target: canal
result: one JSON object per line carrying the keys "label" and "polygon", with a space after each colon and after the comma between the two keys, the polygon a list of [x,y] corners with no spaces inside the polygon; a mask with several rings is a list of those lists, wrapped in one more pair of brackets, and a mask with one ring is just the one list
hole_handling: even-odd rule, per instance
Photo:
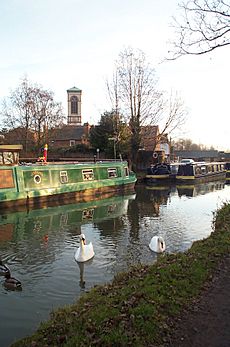
{"label": "canal", "polygon": [[[5,211],[0,214],[0,256],[5,264],[9,266],[13,276],[22,281],[22,290],[8,291],[4,286],[4,277],[0,277],[1,282],[0,291],[0,347],[8,347],[14,341],[32,333],[38,326],[41,321],[49,318],[49,313],[59,307],[72,303],[83,293],[95,285],[110,282],[116,273],[128,269],[130,265],[141,263],[152,263],[157,260],[157,255],[150,251],[148,245],[153,235],[162,235],[166,243],[166,252],[182,252],[190,248],[194,241],[207,237],[212,231],[213,213],[225,202],[229,201],[230,195],[230,186],[221,181],[192,186],[158,186],[148,187],[144,185],[138,185],[133,194],[94,201],[87,203],[52,206],[38,210],[19,211],[15,212]],[[87,241],[92,241],[96,256],[90,261],[79,266],[74,259],[74,253],[79,245],[78,234],[84,233]]]}

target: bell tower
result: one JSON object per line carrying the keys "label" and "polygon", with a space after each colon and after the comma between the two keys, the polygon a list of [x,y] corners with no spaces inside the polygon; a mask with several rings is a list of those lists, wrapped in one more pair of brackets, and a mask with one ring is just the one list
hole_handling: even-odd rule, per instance
{"label": "bell tower", "polygon": [[67,123],[68,125],[77,126],[81,126],[81,100],[82,90],[81,90],[76,87],[74,87],[67,90],[68,113]]}

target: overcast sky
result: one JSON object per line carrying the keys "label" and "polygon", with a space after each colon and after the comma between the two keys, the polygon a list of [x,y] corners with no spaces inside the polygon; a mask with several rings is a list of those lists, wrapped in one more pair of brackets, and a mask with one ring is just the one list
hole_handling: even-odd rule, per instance
{"label": "overcast sky", "polygon": [[211,145],[220,150],[230,150],[229,92],[228,87],[230,76],[229,68],[230,54],[230,48],[221,48],[208,55],[191,57],[187,56],[175,61],[161,63],[166,55],[169,48],[167,42],[173,38],[174,32],[170,25],[173,17],[179,14],[178,4],[179,0],[40,0],[9,0],[0,2],[0,100],[8,96],[11,89],[15,89],[25,75],[33,82],[41,84],[44,88],[52,90],[55,94],[55,101],[61,101],[66,113],[67,95],[66,90],[74,86],[82,89],[82,122],[97,123],[102,113],[112,108],[107,97],[105,80],[112,76],[115,61],[120,51],[129,46],[140,49],[144,52],[151,66],[155,68],[159,83],[159,87],[167,91],[178,92],[184,101],[189,113],[188,120],[181,137],[190,138],[195,142],[207,145]]}

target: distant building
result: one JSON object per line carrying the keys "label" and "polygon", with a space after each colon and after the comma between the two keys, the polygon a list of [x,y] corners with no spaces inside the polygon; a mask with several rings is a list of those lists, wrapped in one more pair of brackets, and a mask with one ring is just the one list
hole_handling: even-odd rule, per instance
{"label": "distant building", "polygon": [[59,129],[55,129],[51,139],[53,146],[60,147],[71,147],[77,145],[83,144],[84,145],[89,146],[89,133],[91,126],[87,123],[82,124],[81,104],[82,100],[82,90],[76,87],[73,87],[67,90],[67,104],[68,108],[67,121],[67,125],[66,125]]}
{"label": "distant building", "polygon": [[68,115],[67,118],[67,124],[71,126],[81,126],[82,121],[81,112],[81,102],[82,90],[81,90],[76,87],[73,87],[67,90]]}
{"label": "distant building", "polygon": [[84,145],[89,146],[89,142],[88,138],[89,138],[90,125],[86,122],[83,126],[79,126],[67,125],[59,129],[55,129],[55,131],[51,140],[53,145],[57,147],[71,147],[77,145],[83,144]]}
{"label": "distant building", "polygon": [[147,125],[141,127],[141,134],[140,132],[141,138],[141,146],[140,144],[141,149],[147,151],[154,151],[157,144],[157,139],[159,135],[159,127],[157,126]]}

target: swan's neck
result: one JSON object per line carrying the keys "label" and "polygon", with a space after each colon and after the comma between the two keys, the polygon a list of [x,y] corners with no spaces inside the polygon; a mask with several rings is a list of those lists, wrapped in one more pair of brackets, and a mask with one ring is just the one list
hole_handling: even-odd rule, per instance
{"label": "swan's neck", "polygon": [[80,243],[81,252],[84,253],[85,245],[84,241],[82,239]]}

